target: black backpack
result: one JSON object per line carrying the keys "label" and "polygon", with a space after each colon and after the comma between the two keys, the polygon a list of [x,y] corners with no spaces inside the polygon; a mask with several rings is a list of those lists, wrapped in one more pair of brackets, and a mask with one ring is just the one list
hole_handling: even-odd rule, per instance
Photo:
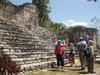
{"label": "black backpack", "polygon": [[90,57],[91,55],[90,48],[88,46],[84,51],[84,53],[86,57]]}

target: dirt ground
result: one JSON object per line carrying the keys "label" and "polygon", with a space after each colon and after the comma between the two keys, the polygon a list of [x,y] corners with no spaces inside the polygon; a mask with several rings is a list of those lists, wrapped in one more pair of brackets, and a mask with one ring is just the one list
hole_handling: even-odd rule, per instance
{"label": "dirt ground", "polygon": [[87,72],[87,68],[84,69],[86,70],[79,70],[81,69],[80,66],[80,65],[78,58],[75,62],[75,67],[70,67],[70,64],[66,64],[64,67],[64,68],[63,72],[62,69],[53,68],[49,68],[47,69],[34,71],[29,71],[24,73],[18,74],[21,75],[100,75],[100,64],[95,64],[94,71],[97,72],[93,74],[92,72],[92,74],[88,74]]}

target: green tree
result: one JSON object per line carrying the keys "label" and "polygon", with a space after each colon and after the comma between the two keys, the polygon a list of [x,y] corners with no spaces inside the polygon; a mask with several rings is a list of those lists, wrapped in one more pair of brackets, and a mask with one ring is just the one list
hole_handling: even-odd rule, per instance
{"label": "green tree", "polygon": [[48,29],[56,33],[62,32],[67,30],[67,28],[65,24],[61,23],[59,23],[51,21],[50,26],[49,24]]}
{"label": "green tree", "polygon": [[46,27],[49,23],[50,22],[49,17],[50,8],[49,4],[49,0],[32,0],[32,3],[37,6],[38,10],[38,15],[39,21],[39,25],[43,27]]}

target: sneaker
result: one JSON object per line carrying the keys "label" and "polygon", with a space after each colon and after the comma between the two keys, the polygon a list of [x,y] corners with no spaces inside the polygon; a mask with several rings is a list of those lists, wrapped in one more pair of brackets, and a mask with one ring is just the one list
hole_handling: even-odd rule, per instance
{"label": "sneaker", "polygon": [[93,70],[91,73],[95,73]]}
{"label": "sneaker", "polygon": [[91,73],[96,73],[94,71],[90,72],[91,71],[88,71],[89,75]]}
{"label": "sneaker", "polygon": [[91,72],[88,72],[89,75]]}

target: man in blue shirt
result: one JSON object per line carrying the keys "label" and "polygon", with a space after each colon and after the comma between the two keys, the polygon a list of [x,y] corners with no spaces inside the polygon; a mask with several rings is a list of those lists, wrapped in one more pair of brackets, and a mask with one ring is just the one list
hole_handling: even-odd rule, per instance
{"label": "man in blue shirt", "polygon": [[81,36],[79,39],[79,41],[76,46],[79,53],[79,55],[81,66],[82,70],[84,70],[86,63],[85,54],[84,56],[84,51],[86,47],[87,46],[86,41],[85,42]]}

